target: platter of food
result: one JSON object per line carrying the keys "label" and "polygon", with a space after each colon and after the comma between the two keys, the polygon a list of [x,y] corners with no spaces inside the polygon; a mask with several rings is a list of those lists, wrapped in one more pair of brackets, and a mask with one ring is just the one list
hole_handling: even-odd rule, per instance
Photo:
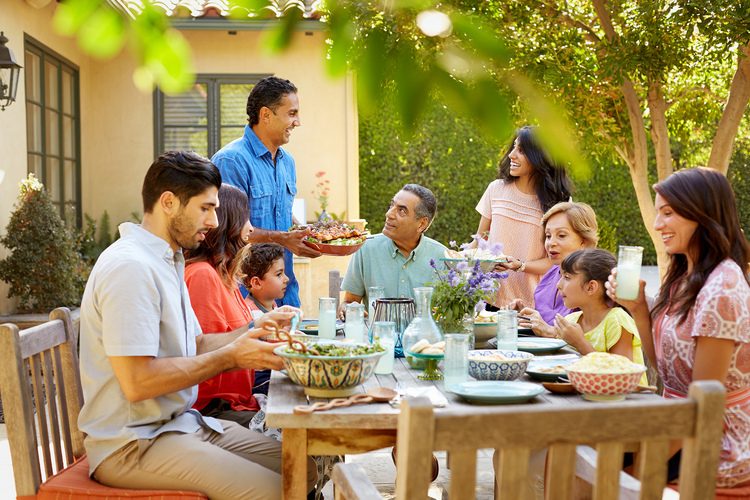
{"label": "platter of food", "polygon": [[349,255],[357,251],[364,243],[367,237],[367,233],[352,227],[340,221],[331,220],[333,221],[321,221],[306,225],[294,225],[291,230],[296,230],[309,229],[312,234],[303,240],[304,244],[326,255],[341,256]]}
{"label": "platter of food", "polygon": [[573,359],[534,359],[529,364],[525,372],[532,378],[536,380],[553,382],[558,381],[559,378],[567,376],[566,366],[573,362]]}
{"label": "platter of food", "polygon": [[448,269],[454,269],[458,267],[459,263],[463,262],[469,267],[474,266],[478,261],[483,272],[489,272],[493,270],[496,264],[507,262],[507,257],[503,254],[494,254],[486,250],[482,250],[474,248],[459,251],[447,248],[444,254],[440,259]]}

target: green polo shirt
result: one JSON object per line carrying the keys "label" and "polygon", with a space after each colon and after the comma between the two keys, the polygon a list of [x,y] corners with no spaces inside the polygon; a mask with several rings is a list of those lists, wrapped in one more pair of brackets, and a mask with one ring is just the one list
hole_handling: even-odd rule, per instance
{"label": "green polo shirt", "polygon": [[358,296],[366,297],[368,286],[383,286],[385,298],[407,297],[414,298],[413,288],[425,286],[436,279],[436,275],[429,261],[434,260],[440,270],[445,266],[442,260],[446,247],[440,243],[423,235],[418,245],[406,258],[398,249],[392,240],[383,234],[379,234],[368,240],[354,255],[349,264],[342,286],[343,290]]}

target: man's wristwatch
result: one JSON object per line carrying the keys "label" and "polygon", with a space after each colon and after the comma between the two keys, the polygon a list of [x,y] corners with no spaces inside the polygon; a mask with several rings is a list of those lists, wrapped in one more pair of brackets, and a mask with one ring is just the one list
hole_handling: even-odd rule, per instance
{"label": "man's wristwatch", "polygon": [[526,268],[526,263],[525,261],[521,261],[521,265],[516,269],[516,272],[524,272]]}

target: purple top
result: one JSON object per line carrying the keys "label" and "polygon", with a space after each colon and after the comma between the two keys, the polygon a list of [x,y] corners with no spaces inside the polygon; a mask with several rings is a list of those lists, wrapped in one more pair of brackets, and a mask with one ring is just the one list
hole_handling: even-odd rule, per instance
{"label": "purple top", "polygon": [[553,265],[542,277],[534,292],[535,308],[547,324],[553,324],[555,315],[559,313],[564,316],[572,312],[572,310],[565,307],[562,299],[559,295],[557,288],[557,284],[559,279],[559,265]]}

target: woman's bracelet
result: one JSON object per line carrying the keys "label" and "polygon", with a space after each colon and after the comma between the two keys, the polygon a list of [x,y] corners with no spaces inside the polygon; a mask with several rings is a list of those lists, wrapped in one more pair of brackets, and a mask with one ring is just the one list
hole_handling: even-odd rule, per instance
{"label": "woman's bracelet", "polygon": [[525,261],[521,261],[521,265],[516,269],[516,272],[524,272],[526,268],[526,263]]}

